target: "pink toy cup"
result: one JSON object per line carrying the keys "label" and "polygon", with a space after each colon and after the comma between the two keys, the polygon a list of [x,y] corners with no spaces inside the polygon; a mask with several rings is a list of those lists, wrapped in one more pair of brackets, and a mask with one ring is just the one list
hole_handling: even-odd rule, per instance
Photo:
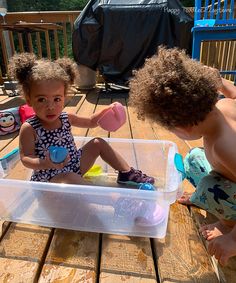
{"label": "pink toy cup", "polygon": [[107,131],[115,131],[121,127],[126,121],[126,117],[125,108],[118,102],[116,102],[113,106],[112,108],[108,109],[98,121],[97,124],[102,128]]}

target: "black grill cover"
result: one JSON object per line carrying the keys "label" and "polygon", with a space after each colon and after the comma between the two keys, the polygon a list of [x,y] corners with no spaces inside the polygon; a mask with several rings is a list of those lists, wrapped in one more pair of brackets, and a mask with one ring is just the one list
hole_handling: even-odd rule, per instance
{"label": "black grill cover", "polygon": [[133,69],[137,69],[142,66],[146,57],[149,57],[155,53],[158,45],[165,45],[169,47],[176,46],[185,49],[190,54],[192,45],[191,30],[193,23],[192,18],[185,12],[183,7],[178,0],[107,0],[103,1],[95,0],[90,0],[74,24],[74,29],[72,43],[74,57],[77,63],[84,65],[94,70],[98,69],[107,82],[124,83],[130,78]]}

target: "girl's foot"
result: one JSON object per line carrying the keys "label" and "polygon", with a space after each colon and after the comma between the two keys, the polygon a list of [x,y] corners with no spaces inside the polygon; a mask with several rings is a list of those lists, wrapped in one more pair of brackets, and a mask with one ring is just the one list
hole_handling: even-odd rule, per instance
{"label": "girl's foot", "polygon": [[216,222],[211,224],[204,225],[200,227],[199,231],[205,239],[209,241],[215,238],[223,235],[228,233],[233,229],[230,227],[225,225],[219,221]]}
{"label": "girl's foot", "polygon": [[133,168],[131,167],[130,171],[126,172],[119,171],[118,177],[117,179],[117,183],[129,185],[136,185],[140,183],[147,183],[154,184],[155,181],[153,177],[149,176],[148,176],[141,171]]}

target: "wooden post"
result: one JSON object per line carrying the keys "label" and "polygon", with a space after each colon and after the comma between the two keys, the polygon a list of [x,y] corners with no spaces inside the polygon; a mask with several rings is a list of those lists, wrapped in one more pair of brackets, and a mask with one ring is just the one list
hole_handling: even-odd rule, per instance
{"label": "wooden post", "polygon": [[[4,41],[5,45],[5,50],[6,54],[5,54],[7,57],[7,62],[9,59],[13,54],[10,41],[9,32],[7,31],[3,31],[2,36],[2,40]],[[0,7],[8,9],[7,8],[7,1],[5,0],[0,0]],[[6,74],[3,74],[4,76],[7,75],[7,67],[6,69]],[[2,21],[3,23],[3,19],[2,17]]]}

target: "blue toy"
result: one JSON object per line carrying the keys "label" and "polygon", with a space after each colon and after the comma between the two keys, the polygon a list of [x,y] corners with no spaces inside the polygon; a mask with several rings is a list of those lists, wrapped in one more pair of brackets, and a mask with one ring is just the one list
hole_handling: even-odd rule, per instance
{"label": "blue toy", "polygon": [[19,159],[19,149],[18,147],[14,149],[10,152],[1,158],[0,159],[0,164],[2,168],[4,171],[9,169],[12,165],[13,164]]}
{"label": "blue toy", "polygon": [[138,185],[138,189],[140,190],[155,191],[156,190],[154,186],[152,184],[148,183],[141,183]]}
{"label": "blue toy", "polygon": [[64,161],[68,154],[68,152],[67,148],[62,147],[58,146],[51,146],[47,149],[49,149],[50,158],[52,161],[52,162],[56,163],[60,163]]}

